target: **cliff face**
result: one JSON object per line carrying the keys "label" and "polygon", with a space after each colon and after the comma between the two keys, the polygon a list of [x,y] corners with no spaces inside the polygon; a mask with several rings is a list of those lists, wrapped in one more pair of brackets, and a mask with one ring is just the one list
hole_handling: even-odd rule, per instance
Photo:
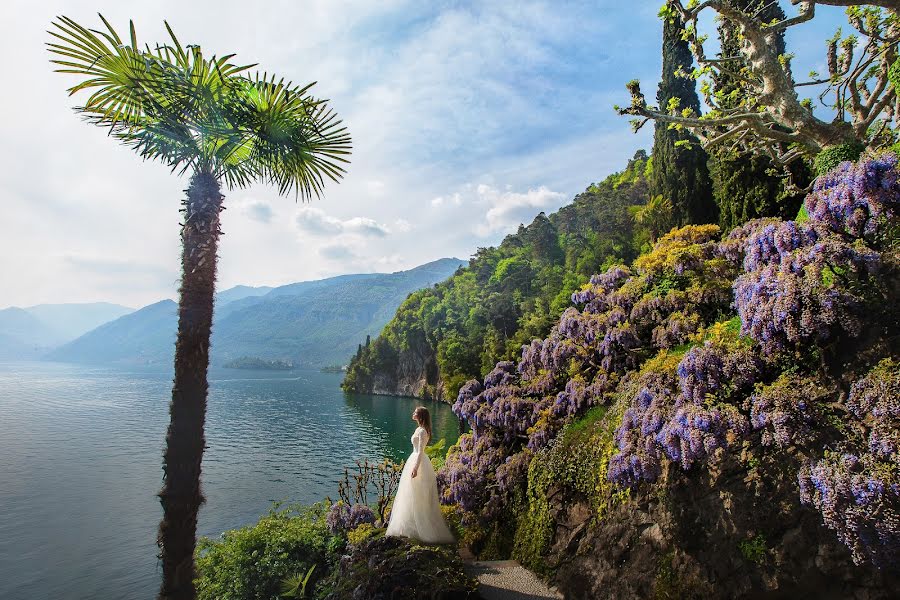
{"label": "cliff face", "polygon": [[364,392],[380,395],[403,396],[448,402],[454,401],[448,397],[445,384],[441,379],[434,349],[421,334],[409,338],[408,345],[398,353],[390,368],[374,373],[362,388]]}
{"label": "cliff face", "polygon": [[[846,547],[821,522],[821,515],[799,503],[794,463],[801,457],[779,457],[751,452],[748,445],[741,455],[726,457],[711,471],[686,473],[671,464],[659,481],[651,487],[622,496],[585,494],[566,482],[573,474],[539,481],[546,491],[529,489],[529,497],[546,501],[547,530],[542,553],[529,554],[522,539],[516,540],[519,558],[545,574],[571,599],[699,598],[708,599],[758,598],[891,599],[900,587],[900,574],[854,564]],[[553,453],[538,455],[536,469],[547,468]],[[589,470],[599,465],[586,460],[573,469]],[[574,476],[575,481],[591,477],[587,472]]]}

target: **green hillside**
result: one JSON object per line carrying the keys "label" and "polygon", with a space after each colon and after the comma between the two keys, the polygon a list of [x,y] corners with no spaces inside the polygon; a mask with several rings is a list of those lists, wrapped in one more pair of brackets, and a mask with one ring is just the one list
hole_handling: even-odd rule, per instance
{"label": "green hillside", "polygon": [[522,345],[546,335],[559,314],[570,304],[570,295],[595,273],[616,262],[630,262],[651,239],[648,227],[635,228],[633,216],[646,201],[649,160],[645,152],[639,150],[624,170],[590,186],[567,206],[548,216],[541,212],[531,224],[506,237],[497,248],[479,248],[467,267],[439,286],[415,293],[402,304],[379,338],[359,352],[350,364],[343,388],[351,391],[408,394],[426,397],[454,398],[463,382],[490,370],[497,361],[519,356]]}

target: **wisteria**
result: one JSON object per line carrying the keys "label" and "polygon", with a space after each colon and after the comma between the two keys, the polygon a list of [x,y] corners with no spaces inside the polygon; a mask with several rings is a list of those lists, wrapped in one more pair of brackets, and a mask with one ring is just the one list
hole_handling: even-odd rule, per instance
{"label": "wisteria", "polygon": [[771,354],[806,343],[820,343],[828,341],[838,333],[857,335],[860,328],[860,315],[864,302],[852,282],[865,281],[876,274],[880,265],[880,255],[872,249],[847,243],[832,233],[823,233],[813,225],[785,222],[777,224],[765,224],[748,238],[744,266],[745,272],[734,283],[734,302],[742,322],[742,332],[757,341],[766,354]]}
{"label": "wisteria", "polygon": [[820,461],[804,465],[798,475],[801,501],[818,509],[826,525],[835,531],[839,539],[850,549],[854,562],[860,564],[868,560],[877,566],[895,568],[900,558],[900,476],[896,467],[889,468],[870,454],[860,456],[850,453],[831,452]]}
{"label": "wisteria", "polygon": [[326,525],[330,533],[337,535],[353,529],[363,524],[374,524],[377,519],[375,513],[369,506],[362,504],[356,504],[349,506],[343,502],[337,502],[332,505],[326,517]]}
{"label": "wisteria", "polygon": [[868,450],[881,459],[893,461],[900,469],[900,362],[885,358],[868,375],[853,385],[848,403],[848,410],[869,427]]}
{"label": "wisteria", "polygon": [[815,435],[825,420],[825,405],[831,398],[828,390],[815,380],[793,376],[782,376],[778,380],[756,392],[747,400],[751,408],[751,423],[754,429],[761,431],[761,440],[764,445],[775,445],[784,448],[794,445],[809,445],[815,441]]}
{"label": "wisteria", "polygon": [[868,157],[856,163],[845,162],[816,181],[812,193],[806,197],[806,207],[811,219],[833,232],[857,238],[868,238],[874,241],[887,220],[897,217],[900,209],[900,179],[897,168],[898,159],[894,153],[886,153]]}
{"label": "wisteria", "polygon": [[618,452],[610,459],[608,477],[623,486],[630,487],[642,482],[654,482],[662,472],[662,447],[656,439],[671,414],[674,381],[672,377],[662,373],[652,372],[644,376],[629,408],[624,412],[622,422],[615,432],[615,441]]}
{"label": "wisteria", "polygon": [[652,371],[643,377],[641,385],[616,432],[617,454],[610,460],[608,477],[623,486],[633,486],[643,481],[654,482],[661,471],[663,456],[687,469],[714,456],[733,441],[746,435],[749,429],[748,418],[731,401],[752,385],[758,373],[759,365],[752,353],[739,345],[730,347],[723,343],[707,342],[688,351],[675,370],[675,376]]}
{"label": "wisteria", "polygon": [[896,341],[898,334],[870,327],[882,308],[900,300],[888,277],[895,277],[900,191],[896,156],[885,155],[845,164],[818,182],[806,202],[811,219],[804,223],[766,218],[748,222],[721,239],[716,225],[688,226],[668,233],[630,267],[614,266],[571,295],[573,306],[565,310],[547,338],[524,345],[519,361],[502,361],[481,380],[463,385],[452,410],[472,427],[451,450],[438,476],[443,502],[456,504],[471,518],[493,519],[503,515],[525,487],[531,460],[571,422],[599,404],[619,403],[609,414],[622,414],[613,435],[614,448],[606,466],[608,480],[631,489],[657,481],[669,464],[686,471],[701,467],[735,446],[761,442],[765,452],[784,453],[779,464],[798,465],[797,455],[814,457],[799,471],[800,499],[820,511],[825,522],[850,549],[856,562],[897,564],[900,525],[900,362],[887,358],[850,386],[852,373],[832,373],[823,356],[854,335],[869,344],[869,355],[851,359],[857,361],[890,354],[893,342],[873,342],[880,334]]}
{"label": "wisteria", "polygon": [[[510,490],[523,483],[531,455],[549,444],[565,424],[593,406],[609,401],[623,374],[636,368],[660,348],[671,348],[689,341],[714,316],[729,308],[730,284],[738,268],[718,256],[718,227],[706,224],[674,230],[659,240],[652,251],[635,264],[635,271],[618,265],[592,278],[589,283],[571,297],[575,305],[565,311],[547,338],[524,345],[519,363],[501,362],[481,381],[470,381],[462,387],[452,410],[473,428],[451,453],[440,476],[444,491],[443,499],[486,516],[501,510]],[[737,426],[726,409],[693,407],[683,406],[679,414],[699,428],[711,424],[707,437],[725,435],[721,432]],[[661,447],[658,441],[646,446],[646,468],[637,478],[644,478],[659,467],[659,456],[650,456]],[[706,440],[710,452],[717,444]],[[667,401],[667,411],[674,408],[673,401]],[[634,464],[631,471],[640,471],[641,466]]]}

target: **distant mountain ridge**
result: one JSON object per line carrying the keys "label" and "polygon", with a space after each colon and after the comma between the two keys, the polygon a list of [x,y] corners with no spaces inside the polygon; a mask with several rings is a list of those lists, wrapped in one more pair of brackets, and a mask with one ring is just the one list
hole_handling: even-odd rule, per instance
{"label": "distant mountain ridge", "polygon": [[66,342],[74,339],[102,324],[132,312],[132,308],[103,302],[96,303],[44,304],[25,308],[13,307],[0,310],[0,360],[24,360],[38,358],[49,350]]}
{"label": "distant mountain ridge", "polygon": [[[376,336],[410,293],[445,280],[467,262],[453,258],[445,258],[405,271],[390,273],[343,275],[326,279],[295,283],[273,288],[252,288],[240,286],[218,293],[213,326],[211,361],[216,366],[241,357],[252,357],[268,360],[291,360],[295,365],[315,367],[346,363],[367,335]],[[164,364],[172,360],[177,322],[177,304],[170,300],[164,300],[107,323],[47,354],[47,359],[71,362]]]}

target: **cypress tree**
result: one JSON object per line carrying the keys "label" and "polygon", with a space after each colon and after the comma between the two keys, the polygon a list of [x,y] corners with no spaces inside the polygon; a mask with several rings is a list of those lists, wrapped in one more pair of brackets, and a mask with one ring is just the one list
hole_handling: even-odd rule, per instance
{"label": "cypress tree", "polygon": [[[760,155],[740,155],[724,146],[712,150],[709,163],[714,198],[719,210],[719,223],[725,232],[751,219],[766,216],[792,218],[796,213],[802,200],[802,196],[785,193],[782,177],[768,173],[774,168],[772,162],[768,157]],[[723,109],[735,108],[745,99],[746,93],[741,81],[733,72],[738,71],[746,65],[741,58],[730,60],[730,70],[717,73],[713,78],[713,90],[719,98],[719,103]],[[732,6],[765,22],[786,17],[778,3],[769,0],[729,0]],[[723,18],[718,28],[721,46],[719,59],[729,59],[740,56],[738,36],[733,24]],[[809,172],[805,165],[799,164],[793,169],[795,180],[803,186],[809,179]],[[780,55],[786,53],[783,32],[776,39],[777,50]]]}
{"label": "cypress tree", "polygon": [[[715,223],[718,219],[717,208],[712,196],[712,189],[707,165],[708,155],[700,146],[699,140],[687,130],[670,129],[667,124],[656,121],[655,129],[650,186],[652,196],[660,195],[672,203],[674,221],[681,225],[692,223]],[[692,70],[693,58],[688,45],[681,37],[684,24],[675,16],[664,20],[662,49],[663,61],[662,77],[657,94],[657,102],[664,111],[673,97],[679,100],[679,110],[692,109],[696,114],[700,115],[700,104],[694,79],[675,75],[679,70],[688,73]],[[690,142],[689,146],[675,144],[685,141]]]}

